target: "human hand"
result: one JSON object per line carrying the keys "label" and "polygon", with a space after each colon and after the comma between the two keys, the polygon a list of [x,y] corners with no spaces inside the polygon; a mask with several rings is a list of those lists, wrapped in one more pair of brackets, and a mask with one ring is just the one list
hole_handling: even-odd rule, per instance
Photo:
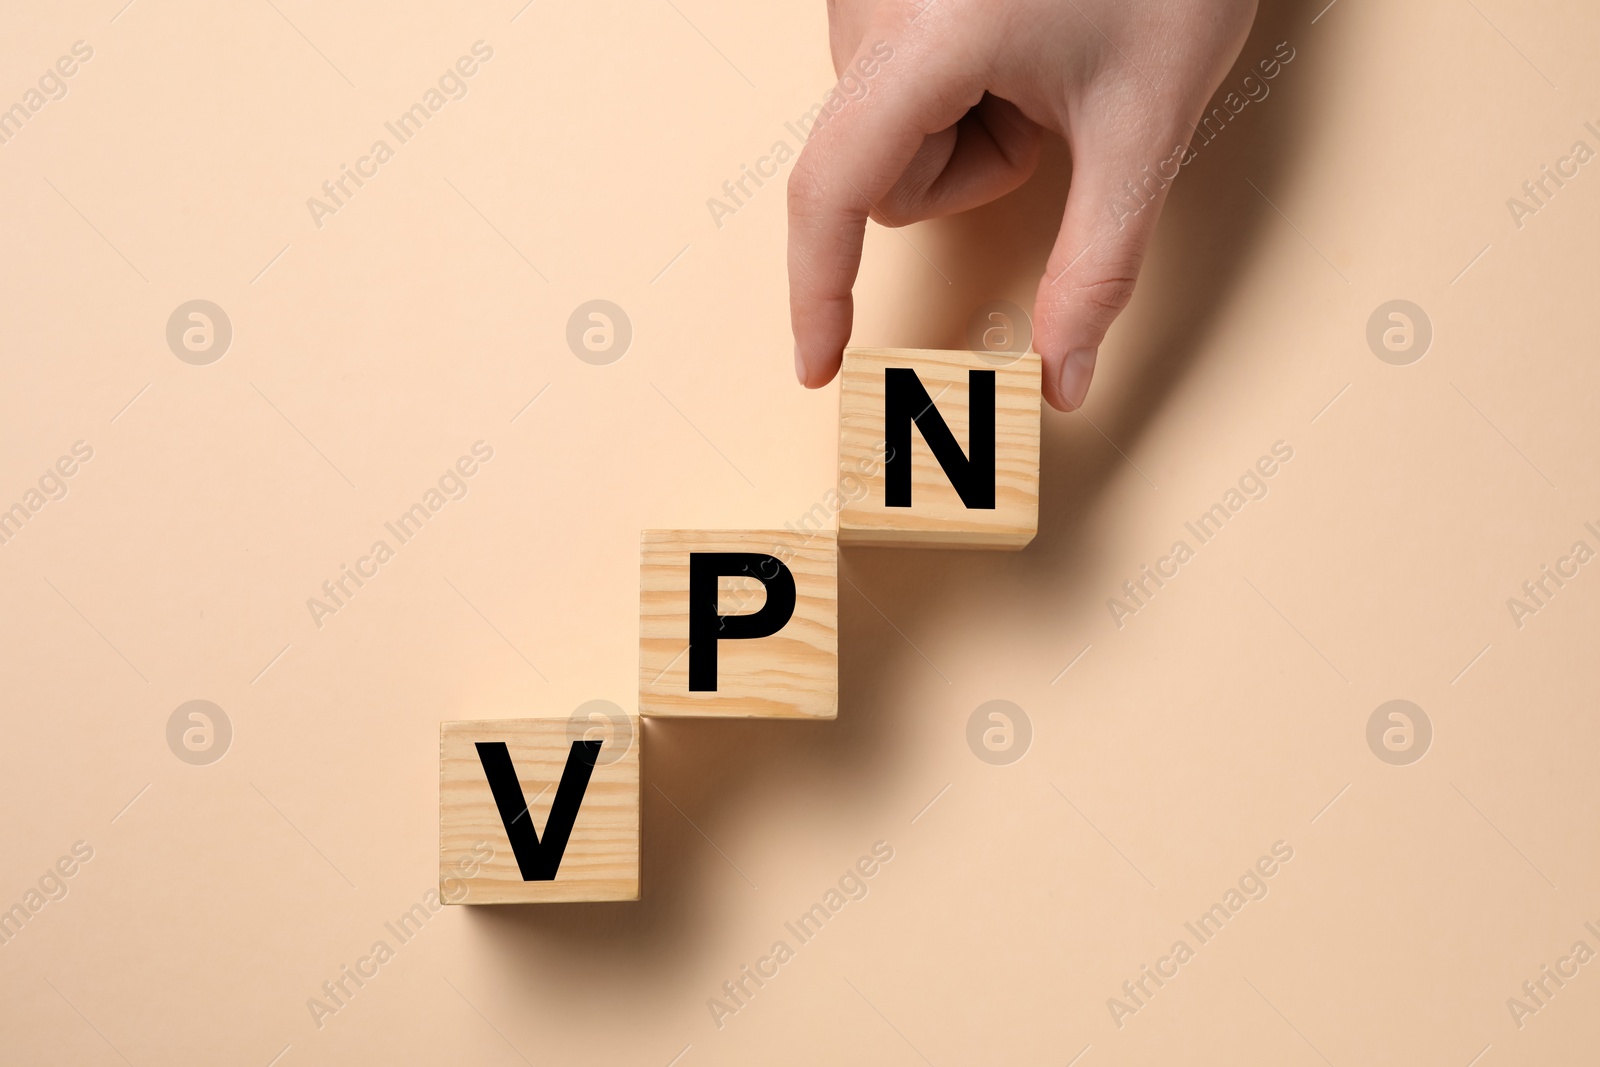
{"label": "human hand", "polygon": [[[821,387],[836,375],[853,324],[852,287],[860,265],[866,218],[894,227],[977,207],[1019,187],[1036,168],[1044,129],[1063,135],[1073,158],[1071,183],[1061,228],[1036,294],[1033,347],[1043,356],[1043,396],[1055,408],[1071,411],[1083,402],[1104,334],[1129,299],[1170,180],[1148,180],[1159,171],[1175,173],[1203,109],[1239,53],[1256,12],[1254,0],[829,0],[830,42],[836,71],[866,88],[818,121],[790,177],[788,261],[797,376],[808,387]],[[1147,205],[1134,212],[1127,182],[1138,188]]]}

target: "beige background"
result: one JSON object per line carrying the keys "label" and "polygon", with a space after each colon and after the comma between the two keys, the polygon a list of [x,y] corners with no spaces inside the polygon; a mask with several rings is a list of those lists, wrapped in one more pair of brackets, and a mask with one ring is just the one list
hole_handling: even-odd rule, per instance
{"label": "beige background", "polygon": [[[1045,414],[1041,534],[1017,556],[850,551],[841,564],[841,708],[837,723],[648,722],[642,903],[442,911],[319,1030],[305,1004],[435,883],[438,722],[633,702],[640,528],[780,525],[803,514],[833,483],[836,395],[794,386],[787,323],[781,178],[716,227],[705,204],[830,86],[821,3],[361,4],[70,1],[8,10],[0,46],[0,100],[15,101],[78,39],[95,55],[0,152],[5,219],[0,499],[13,503],[78,439],[95,455],[0,553],[3,837],[0,897],[8,908],[80,839],[95,855],[0,953],[0,1058],[9,1063],[924,1063],[1576,1064],[1594,1058],[1600,971],[1592,962],[1519,1030],[1505,1002],[1600,922],[1594,654],[1600,575],[1591,564],[1519,630],[1504,603],[1600,519],[1593,349],[1600,173],[1591,163],[1519,230],[1505,202],[1600,122],[1599,16],[1590,5],[1467,0],[1268,5],[1227,86],[1286,39],[1297,57],[1180,178],[1135,300],[1107,343],[1085,414]],[[956,347],[972,310],[995,298],[1030,304],[1068,176],[1059,150],[1033,184],[971,217],[868,235],[857,343]],[[1104,604],[1279,439],[1295,459],[1136,616],[1117,629]],[[304,203],[480,39],[495,50],[468,86],[319,230]],[[341,610],[316,627],[305,604],[480,439],[495,458]],[[1120,1030],[1106,1005],[1279,839],[1295,858]],[[720,1030],[706,1005],[880,839],[894,860]],[[1390,367],[1366,347],[1368,315],[1394,297],[1420,303],[1436,330],[1425,359]],[[1436,736],[1420,763],[1390,767],[1366,746],[1368,715],[1393,697],[1424,707]],[[635,338],[620,362],[594,367],[567,350],[567,316],[592,297],[625,307]],[[209,367],[180,362],[163,338],[173,308],[202,297],[227,310],[232,348]],[[192,767],[167,749],[167,717],[188,699],[216,701],[235,729],[224,759]],[[967,718],[993,698],[1024,708],[1034,735],[1021,761],[994,767],[968,750]]]}

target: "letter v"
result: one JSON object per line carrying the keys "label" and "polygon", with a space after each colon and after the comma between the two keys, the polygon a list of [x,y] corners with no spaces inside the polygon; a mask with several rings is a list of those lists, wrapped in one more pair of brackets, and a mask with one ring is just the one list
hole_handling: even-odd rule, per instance
{"label": "letter v", "polygon": [[572,743],[547,821],[543,842],[535,829],[506,744],[502,742],[476,742],[476,748],[520,871],[524,881],[549,881],[555,879],[599,752],[604,742],[584,740]]}

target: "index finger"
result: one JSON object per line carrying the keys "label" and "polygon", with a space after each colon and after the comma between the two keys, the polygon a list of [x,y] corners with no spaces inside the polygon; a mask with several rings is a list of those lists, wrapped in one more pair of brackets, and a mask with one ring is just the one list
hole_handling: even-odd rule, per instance
{"label": "index finger", "polygon": [[809,388],[824,386],[836,373],[850,335],[853,316],[852,288],[860,266],[866,220],[878,201],[894,186],[926,135],[950,125],[974,101],[956,102],[923,62],[912,72],[910,50],[881,41],[862,44],[846,70],[846,78],[869,58],[877,62],[877,74],[863,80],[860,95],[846,95],[838,86],[831,92],[790,177],[788,188],[790,300],[797,377]]}

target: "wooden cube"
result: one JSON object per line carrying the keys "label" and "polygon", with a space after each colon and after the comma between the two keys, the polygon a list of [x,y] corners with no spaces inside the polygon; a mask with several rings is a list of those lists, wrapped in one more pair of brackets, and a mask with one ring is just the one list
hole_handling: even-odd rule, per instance
{"label": "wooden cube", "polygon": [[841,374],[839,471],[840,543],[866,546],[1021,549],[1037,532],[1040,441],[1041,365],[1039,354],[896,349],[850,349],[845,352]]}
{"label": "wooden cube", "polygon": [[638,900],[640,883],[641,735],[637,716],[627,716],[627,731],[613,729],[608,739],[584,734],[589,723],[565,715],[524,719],[443,722],[440,731],[440,899],[449,904],[482,904]]}
{"label": "wooden cube", "polygon": [[641,535],[639,709],[642,715],[835,719],[837,712],[837,537],[832,529],[812,533],[783,530],[721,531],[646,531]]}

